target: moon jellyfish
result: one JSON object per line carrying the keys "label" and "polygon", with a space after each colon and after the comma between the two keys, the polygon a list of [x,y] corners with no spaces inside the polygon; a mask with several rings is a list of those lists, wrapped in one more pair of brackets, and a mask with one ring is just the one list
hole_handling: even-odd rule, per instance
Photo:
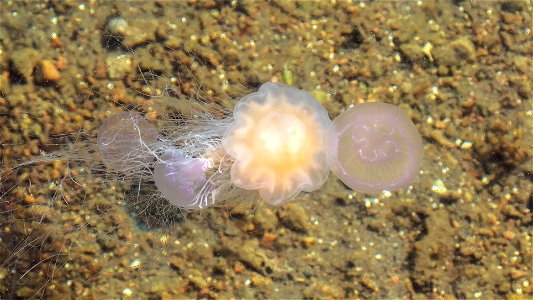
{"label": "moon jellyfish", "polygon": [[200,192],[202,188],[205,188],[206,178],[206,171],[209,167],[208,160],[197,158],[188,158],[184,156],[177,150],[168,150],[160,157],[161,161],[155,164],[153,175],[154,182],[162,196],[168,200],[170,204],[183,208],[190,209],[198,209],[205,208],[215,202],[208,203],[211,198],[202,197],[205,193]]}
{"label": "moon jellyfish", "polygon": [[155,146],[158,141],[158,134],[156,128],[139,114],[136,112],[131,111],[118,113],[107,118],[103,122],[97,134],[97,145],[101,154],[101,158],[107,167],[115,171],[125,173],[134,172],[141,169],[154,160],[154,156],[148,154],[153,151]]}
{"label": "moon jellyfish", "polygon": [[408,185],[413,181],[421,166],[423,150],[422,145],[422,140],[415,126],[404,111],[399,107],[384,103],[364,103],[356,106],[340,114],[334,121],[327,134],[327,159],[332,172],[345,184],[356,191],[368,193],[380,192],[384,190],[396,190]]}

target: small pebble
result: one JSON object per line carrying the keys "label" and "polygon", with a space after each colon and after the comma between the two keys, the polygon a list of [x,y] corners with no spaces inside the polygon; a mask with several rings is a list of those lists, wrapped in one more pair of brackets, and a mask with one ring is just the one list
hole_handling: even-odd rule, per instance
{"label": "small pebble", "polygon": [[139,267],[141,263],[140,259],[136,259],[130,264],[130,268],[134,268],[135,269]]}
{"label": "small pebble", "polygon": [[460,148],[464,150],[467,150],[472,148],[473,144],[473,143],[468,141],[464,141],[461,145]]}
{"label": "small pebble", "polygon": [[124,36],[126,33],[128,29],[128,22],[124,19],[119,17],[116,17],[112,18],[108,21],[107,28],[111,34],[119,35]]}
{"label": "small pebble", "polygon": [[307,249],[311,247],[316,244],[316,238],[314,237],[304,237],[302,240],[302,244],[305,249]]}
{"label": "small pebble", "polygon": [[35,79],[38,83],[42,83],[53,82],[58,81],[61,77],[59,70],[58,70],[53,62],[49,60],[42,60],[38,62],[38,63],[35,70]]}
{"label": "small pebble", "polygon": [[432,189],[431,187],[432,192],[439,194],[443,194],[447,192],[447,189],[443,181],[439,179],[437,179],[433,184]]}
{"label": "small pebble", "polygon": [[24,298],[30,298],[30,297],[35,295],[35,291],[31,288],[24,286],[16,291],[16,295],[19,297]]}
{"label": "small pebble", "polygon": [[133,293],[131,289],[127,288],[126,287],[123,291],[123,295],[125,296],[129,296],[128,297],[132,295]]}
{"label": "small pebble", "polygon": [[268,232],[264,234],[262,239],[260,243],[260,246],[264,248],[273,248],[274,246],[275,241],[277,237],[277,235],[276,234],[268,233]]}
{"label": "small pebble", "polygon": [[121,79],[123,78],[132,71],[133,65],[130,55],[120,55],[116,56],[112,55],[106,59],[107,73],[111,79]]}
{"label": "small pebble", "polygon": [[283,211],[281,211],[280,216],[283,224],[289,229],[303,232],[307,232],[311,226],[308,215],[304,208],[297,203],[285,206]]}
{"label": "small pebble", "polygon": [[2,280],[6,278],[8,273],[8,270],[5,268],[0,268],[0,280]]}

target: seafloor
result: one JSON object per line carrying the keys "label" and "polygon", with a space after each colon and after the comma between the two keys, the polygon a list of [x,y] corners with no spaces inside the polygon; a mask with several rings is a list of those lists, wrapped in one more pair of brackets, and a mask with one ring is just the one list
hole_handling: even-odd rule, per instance
{"label": "seafloor", "polygon": [[[530,1],[300,1],[143,1],[133,2],[60,0],[56,1],[3,1],[0,5],[0,175],[0,299],[25,298],[66,299],[286,298],[455,299],[532,299],[532,253],[532,122],[532,5]],[[332,175],[321,190],[300,196],[296,201],[276,209],[257,202],[231,203],[167,223],[150,224],[126,207],[137,195],[128,185],[97,169],[89,159],[71,162],[68,149],[93,138],[99,123],[112,111],[139,109],[149,120],[158,121],[166,115],[161,102],[195,98],[206,107],[232,107],[238,98],[251,92],[267,81],[280,81],[311,92],[326,106],[332,118],[352,104],[370,101],[388,102],[406,109],[423,137],[425,157],[422,170],[410,189],[374,196],[351,192]],[[59,149],[64,156],[58,162],[15,165]]]}

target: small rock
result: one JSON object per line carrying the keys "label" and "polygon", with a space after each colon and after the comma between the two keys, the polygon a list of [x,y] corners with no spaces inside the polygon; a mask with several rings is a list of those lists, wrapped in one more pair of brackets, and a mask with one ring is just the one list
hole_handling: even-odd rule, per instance
{"label": "small rock", "polygon": [[513,206],[509,205],[507,205],[503,207],[502,212],[505,216],[510,217],[519,218],[521,215],[519,211]]}
{"label": "small rock", "polygon": [[208,286],[208,282],[205,278],[205,274],[201,271],[196,269],[187,269],[185,273],[185,276],[188,280],[191,285],[199,289],[202,289],[207,287]]}
{"label": "small rock", "polygon": [[109,33],[120,36],[125,36],[129,28],[129,24],[128,23],[125,19],[118,17],[113,17],[108,21],[107,26]]}
{"label": "small rock", "polygon": [[527,9],[530,4],[528,1],[524,1],[510,0],[511,1],[506,1],[501,4],[501,8],[503,11],[512,12],[512,13],[520,11],[527,10]]}
{"label": "small rock", "polygon": [[106,62],[105,64],[102,60],[98,60],[95,65],[94,72],[96,78],[99,79],[103,79],[107,78],[107,71]]}
{"label": "small rock", "polygon": [[424,59],[425,55],[422,47],[414,43],[406,43],[408,44],[404,44],[400,45],[400,50],[403,55],[412,62],[416,62],[421,60]]}
{"label": "small rock", "polygon": [[0,50],[0,70],[7,70],[9,66],[9,58],[6,52],[1,47]]}
{"label": "small rock", "polygon": [[267,262],[267,258],[265,254],[261,248],[259,248],[259,244],[257,240],[249,240],[242,245],[241,249],[237,250],[240,260],[251,268],[258,272],[262,272],[264,267],[265,267]]}
{"label": "small rock", "polygon": [[0,268],[0,281],[6,278],[8,274],[8,270],[5,268]]}
{"label": "small rock", "polygon": [[490,225],[497,225],[498,221],[499,223],[498,218],[495,214],[491,213],[487,213],[485,216],[485,221]]}
{"label": "small rock", "polygon": [[156,37],[156,33],[158,28],[158,24],[156,20],[150,19],[141,19],[137,20],[129,26],[128,27],[124,35],[125,37],[122,43],[125,47],[133,48],[147,42],[155,41]]}
{"label": "small rock", "polygon": [[529,272],[524,271],[516,269],[512,269],[510,272],[510,275],[513,280],[516,280],[525,277],[529,275]]}
{"label": "small rock", "polygon": [[379,292],[379,285],[374,281],[366,274],[364,274],[360,281],[361,284],[375,293]]}
{"label": "small rock", "polygon": [[40,84],[54,82],[58,81],[61,77],[59,70],[58,70],[53,62],[49,60],[43,60],[39,61],[35,68],[35,81]]}
{"label": "small rock", "polygon": [[21,298],[30,298],[33,296],[35,296],[34,291],[32,288],[26,287],[22,287],[16,291],[16,295]]}
{"label": "small rock", "polygon": [[255,213],[253,219],[253,221],[257,228],[260,229],[267,231],[271,231],[275,230],[278,224],[278,219],[275,213],[269,208],[265,207],[260,207]]}
{"label": "small rock", "polygon": [[33,76],[32,74],[40,58],[40,53],[36,50],[32,48],[24,48],[13,52],[10,58],[13,71],[19,74],[23,78],[23,82],[18,83],[24,84],[29,82],[33,80]]}
{"label": "small rock", "polygon": [[473,43],[468,38],[464,37],[457,39],[450,44],[450,46],[454,49],[456,53],[460,58],[465,59],[469,61],[475,61],[476,57],[477,57],[476,53],[476,49]]}
{"label": "small rock", "polygon": [[294,204],[287,205],[284,210],[280,213],[280,217],[284,225],[291,230],[295,230],[303,232],[307,232],[310,228],[310,224],[308,215],[303,207],[298,204]]}
{"label": "small rock", "polygon": [[513,232],[509,230],[506,231],[502,233],[504,234],[502,234],[505,239],[510,240],[514,239],[516,237],[516,233]]}
{"label": "small rock", "polygon": [[523,80],[516,83],[516,84],[518,88],[518,94],[525,99],[528,99],[531,95],[533,89],[530,81],[526,80]]}
{"label": "small rock", "polygon": [[0,75],[0,93],[2,93],[5,95],[9,94],[11,90],[11,88],[9,80],[9,73],[7,72],[2,72]]}
{"label": "small rock", "polygon": [[307,237],[304,237],[302,240],[302,245],[305,249],[309,249],[310,248],[316,244],[316,238],[311,236]]}
{"label": "small rock", "polygon": [[122,79],[128,75],[132,70],[132,60],[130,55],[120,55],[116,56],[112,55],[106,59],[107,71],[109,78],[115,80]]}
{"label": "small rock", "polygon": [[448,44],[438,47],[433,51],[433,55],[435,59],[439,65],[453,66],[457,66],[462,65],[468,62],[472,62],[476,60],[477,57],[475,45],[466,37],[462,37],[455,40]]}
{"label": "small rock", "polygon": [[460,252],[462,256],[466,257],[471,256],[475,253],[476,253],[476,249],[474,247],[470,246],[464,246],[460,248]]}
{"label": "small rock", "polygon": [[273,248],[275,243],[277,236],[276,234],[268,233],[268,232],[264,234],[260,243],[260,246],[264,248]]}
{"label": "small rock", "polygon": [[233,267],[234,272],[237,273],[241,273],[245,271],[246,269],[246,268],[240,261],[236,261]]}
{"label": "small rock", "polygon": [[447,191],[447,189],[444,183],[441,179],[437,179],[433,184],[431,189],[433,193],[441,194],[441,195],[446,193]]}
{"label": "small rock", "polygon": [[41,220],[50,222],[57,219],[58,214],[57,213],[52,207],[45,205],[32,205],[28,207],[28,208],[25,212],[28,216],[30,218],[32,217],[41,219]]}
{"label": "small rock", "polygon": [[185,263],[183,259],[179,257],[174,256],[170,258],[169,261],[171,267],[177,270],[180,270],[185,267]]}

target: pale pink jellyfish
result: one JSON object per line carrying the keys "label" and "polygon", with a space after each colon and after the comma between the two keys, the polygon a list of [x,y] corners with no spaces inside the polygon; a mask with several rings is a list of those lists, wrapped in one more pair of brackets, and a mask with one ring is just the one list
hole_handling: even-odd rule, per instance
{"label": "pale pink jellyfish", "polygon": [[327,142],[328,146],[327,159],[333,173],[338,176],[340,180],[355,191],[370,193],[380,192],[384,190],[393,191],[409,185],[413,180],[419,171],[422,159],[422,140],[415,126],[404,111],[399,107],[384,103],[364,103],[356,106],[344,112],[337,117],[328,131]]}
{"label": "pale pink jellyfish", "polygon": [[246,96],[239,101],[234,110],[234,121],[226,131],[222,140],[222,145],[226,152],[235,160],[231,168],[231,181],[235,186],[248,190],[258,190],[260,196],[263,200],[272,205],[281,205],[295,197],[302,191],[309,192],[320,188],[325,181],[329,172],[325,152],[326,148],[325,141],[327,129],[331,123],[327,112],[312,95],[280,83],[269,82],[262,85],[259,91]]}
{"label": "pale pink jellyfish", "polygon": [[204,185],[206,181],[206,171],[209,166],[208,160],[199,158],[189,158],[185,157],[176,149],[172,149],[167,151],[159,158],[163,160],[155,165],[153,173],[153,178],[157,188],[164,198],[168,200],[170,204],[187,209],[200,209],[210,204],[198,197],[200,190]]}

